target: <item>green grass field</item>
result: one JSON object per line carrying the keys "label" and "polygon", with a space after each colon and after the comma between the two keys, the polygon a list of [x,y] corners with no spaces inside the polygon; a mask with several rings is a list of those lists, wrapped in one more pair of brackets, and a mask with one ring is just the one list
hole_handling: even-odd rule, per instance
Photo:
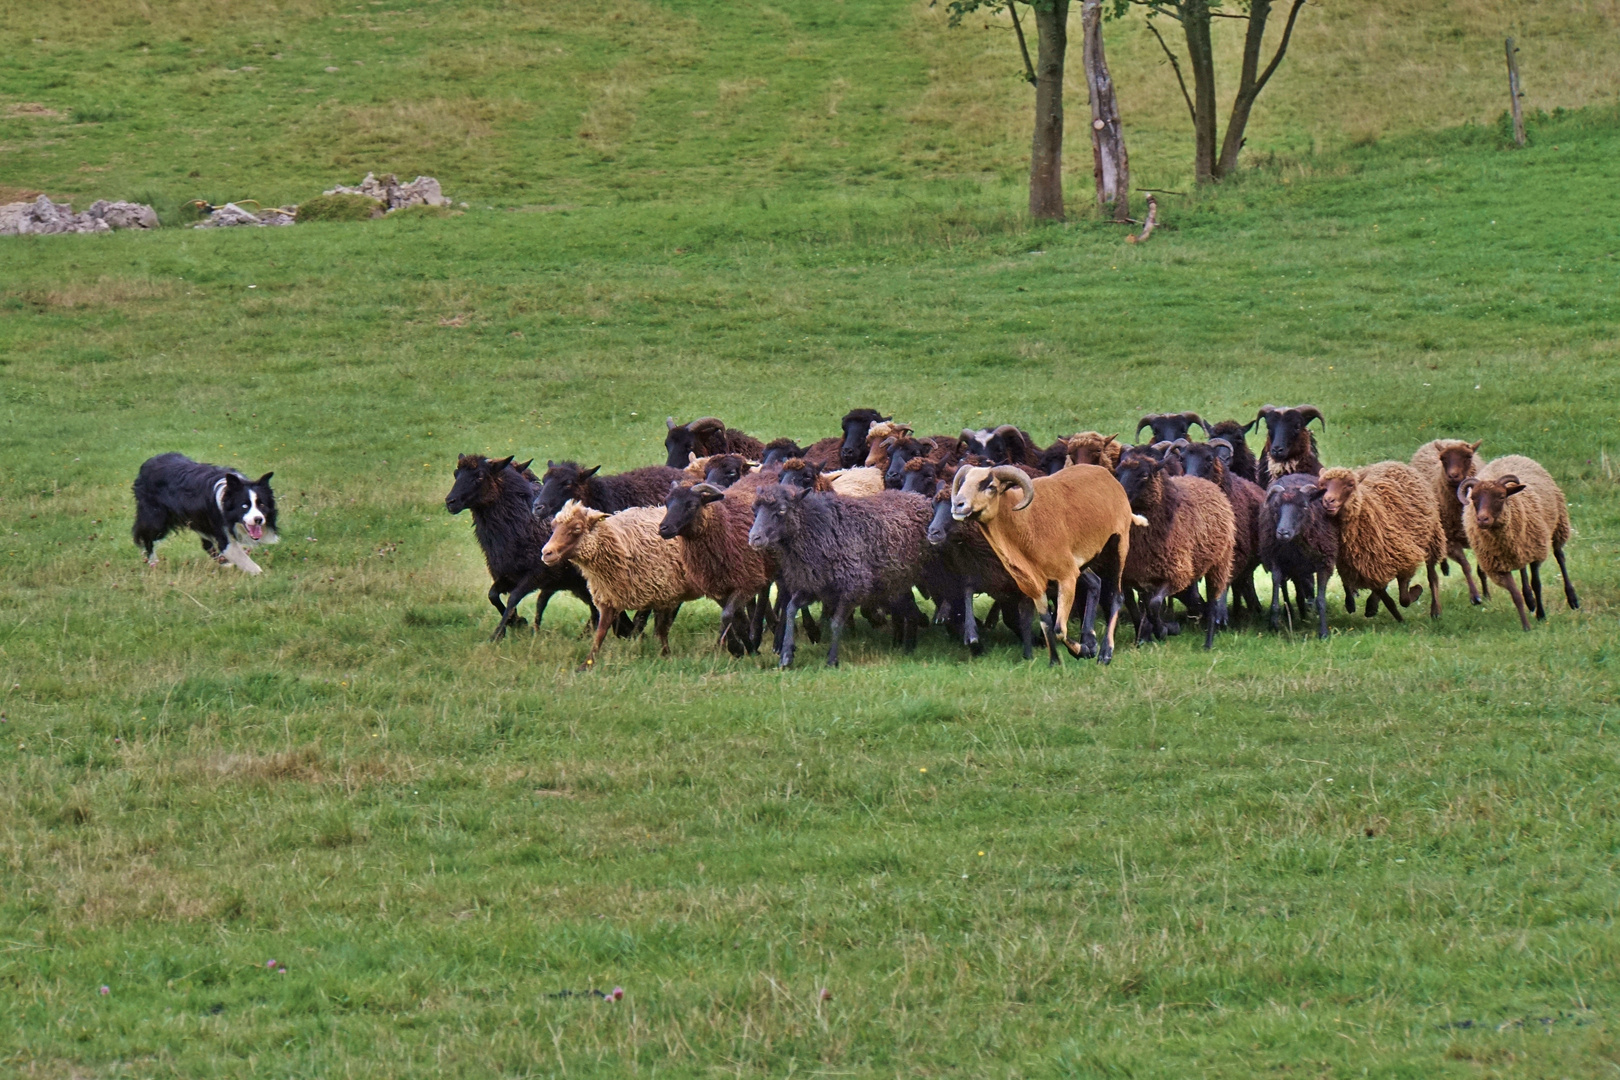
{"label": "green grass field", "polygon": [[[24,1077],[399,1076],[1612,1077],[1620,1067],[1616,756],[1620,524],[1617,449],[1620,117],[1598,92],[1616,60],[1583,36],[1589,54],[1523,152],[1505,148],[1491,108],[1436,117],[1491,121],[1425,133],[1356,78],[1351,46],[1319,29],[1297,46],[1300,73],[1337,70],[1341,118],[1293,84],[1254,136],[1273,155],[1216,192],[1165,199],[1169,229],[1138,248],[1098,221],[1034,227],[1019,215],[1024,88],[1001,84],[971,109],[949,103],[1012,65],[1003,37],[947,31],[927,8],[849,1],[824,9],[658,3],[593,13],[551,5],[175,7],[70,4],[78,19],[0,15],[0,184],[88,200],[148,192],[171,217],[189,197],[294,200],[368,170],[437,173],[466,215],[273,229],[0,240],[0,1072]],[[1013,420],[1046,437],[1174,407],[1225,417],[1308,399],[1326,412],[1325,461],[1397,459],[1441,433],[1541,459],[1569,493],[1578,614],[1547,577],[1549,620],[1525,635],[1504,596],[1474,609],[1453,573],[1441,621],[1347,617],[1332,586],[1332,640],[1254,630],[1121,650],[1113,666],[1023,664],[1005,630],[978,661],[936,630],[907,658],[863,625],[836,672],[807,644],[794,671],[714,652],[715,607],[691,604],[676,621],[675,657],[610,639],[597,671],[580,675],[585,609],[560,597],[541,628],[490,646],[487,578],[468,523],[442,508],[457,452],[581,459],[616,469],[661,460],[664,416],[713,413],[764,437],[829,435],[850,405],[878,405],[927,430]],[[176,536],[148,571],[129,539],[129,483],[143,458],[166,449],[276,475],[284,538],[250,580]],[[1395,41],[1392,9],[1371,8],[1365,57],[1427,56],[1451,75],[1411,91],[1474,101],[1450,50],[1496,36],[1482,16],[1459,38],[1425,15]],[[1191,153],[1171,111],[1148,113],[1139,168],[1168,183]],[[1612,4],[1508,14],[1572,35],[1616,25]],[[1119,61],[1146,101],[1158,72],[1125,27]],[[556,994],[621,986],[622,1002]]]}

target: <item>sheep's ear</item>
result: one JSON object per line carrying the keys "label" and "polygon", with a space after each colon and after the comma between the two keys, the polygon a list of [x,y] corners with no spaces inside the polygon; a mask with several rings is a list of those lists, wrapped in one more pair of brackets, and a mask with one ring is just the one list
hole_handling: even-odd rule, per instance
{"label": "sheep's ear", "polygon": [[489,462],[489,465],[492,472],[500,472],[507,466],[511,464],[515,455],[503,459]]}
{"label": "sheep's ear", "polygon": [[1306,494],[1309,501],[1318,501],[1322,499],[1325,494],[1325,488],[1317,486],[1309,489]]}
{"label": "sheep's ear", "polygon": [[534,459],[532,458],[525,462],[514,466],[519,472],[527,471],[533,463]]}
{"label": "sheep's ear", "polygon": [[1519,482],[1516,477],[1510,475],[1502,478],[1505,489],[1505,497],[1509,497],[1527,489],[1527,486]]}
{"label": "sheep's ear", "polygon": [[599,465],[582,471],[579,476],[579,480],[586,480],[592,477],[600,470],[601,466]]}
{"label": "sheep's ear", "polygon": [[1483,438],[1470,445],[1470,451],[1476,453],[1483,442]]}

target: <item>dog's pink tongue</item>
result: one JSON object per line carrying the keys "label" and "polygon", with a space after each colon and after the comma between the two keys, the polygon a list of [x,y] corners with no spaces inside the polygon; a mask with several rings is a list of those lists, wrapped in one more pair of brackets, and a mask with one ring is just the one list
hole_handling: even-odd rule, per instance
{"label": "dog's pink tongue", "polygon": [[247,523],[247,529],[251,538],[257,540],[262,538],[262,526],[258,523]]}

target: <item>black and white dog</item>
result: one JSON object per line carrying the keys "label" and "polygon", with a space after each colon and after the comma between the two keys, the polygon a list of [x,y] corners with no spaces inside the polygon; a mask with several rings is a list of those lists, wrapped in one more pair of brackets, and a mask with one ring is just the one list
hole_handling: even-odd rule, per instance
{"label": "black and white dog", "polygon": [[155,544],[177,527],[188,527],[201,535],[204,551],[217,560],[227,562],[252,575],[262,570],[247,554],[247,548],[277,542],[275,501],[269,484],[271,472],[254,481],[235,470],[194,461],[177,452],[150,457],[142,466],[132,488],[136,504],[133,541],[144,550],[149,565],[156,566]]}

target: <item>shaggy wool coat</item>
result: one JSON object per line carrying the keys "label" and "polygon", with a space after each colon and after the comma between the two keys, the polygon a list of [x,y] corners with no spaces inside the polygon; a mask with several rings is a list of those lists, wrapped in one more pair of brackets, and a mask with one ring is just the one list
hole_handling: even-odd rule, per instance
{"label": "shaggy wool coat", "polygon": [[1317,479],[1322,485],[1335,478],[1354,478],[1355,487],[1336,518],[1339,529],[1338,573],[1347,589],[1379,589],[1399,577],[1409,578],[1426,565],[1437,565],[1445,556],[1445,544],[1433,489],[1405,462],[1386,461],[1354,469],[1335,467],[1323,470]]}
{"label": "shaggy wool coat", "polygon": [[1489,573],[1505,574],[1545,560],[1554,546],[1563,547],[1572,533],[1565,497],[1558,485],[1540,464],[1526,457],[1512,455],[1492,460],[1480,468],[1477,475],[1482,480],[1499,481],[1502,476],[1514,475],[1526,489],[1507,498],[1497,524],[1491,529],[1480,528],[1472,503],[1463,508],[1463,518],[1467,539],[1481,567]]}

